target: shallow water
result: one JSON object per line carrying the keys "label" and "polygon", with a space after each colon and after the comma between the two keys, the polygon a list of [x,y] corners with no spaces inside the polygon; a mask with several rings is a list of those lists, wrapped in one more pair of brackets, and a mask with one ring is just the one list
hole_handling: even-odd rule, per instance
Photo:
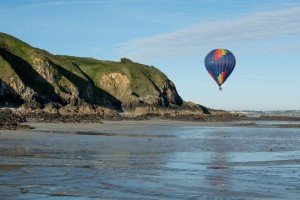
{"label": "shallow water", "polygon": [[168,122],[107,122],[103,124],[32,124],[38,128],[34,130],[12,131],[0,131],[0,199],[149,199],[265,199],[297,199],[300,195],[300,129],[290,129],[254,127],[236,127],[203,125]]}

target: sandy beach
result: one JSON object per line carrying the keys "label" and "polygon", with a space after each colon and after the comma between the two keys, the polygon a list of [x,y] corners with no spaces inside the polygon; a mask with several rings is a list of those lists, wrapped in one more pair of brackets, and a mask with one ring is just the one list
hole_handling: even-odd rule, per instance
{"label": "sandy beach", "polygon": [[299,195],[300,138],[299,129],[295,128],[282,128],[272,127],[272,122],[266,122],[253,126],[235,126],[241,122],[220,122],[216,123],[200,122],[185,122],[153,120],[149,121],[105,121],[101,124],[80,124],[28,123],[36,129],[30,130],[0,131],[0,194],[3,199],[131,199],[221,199],[296,199]]}

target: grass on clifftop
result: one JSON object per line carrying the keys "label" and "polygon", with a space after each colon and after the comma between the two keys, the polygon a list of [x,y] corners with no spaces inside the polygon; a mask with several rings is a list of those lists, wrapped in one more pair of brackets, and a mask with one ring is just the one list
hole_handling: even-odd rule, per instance
{"label": "grass on clifftop", "polygon": [[69,60],[74,63],[85,73],[90,77],[91,77],[95,84],[100,87],[99,80],[103,74],[107,74],[116,72],[125,75],[130,79],[131,89],[135,92],[140,95],[147,95],[147,93],[152,92],[157,87],[162,86],[165,81],[167,80],[167,76],[160,71],[156,68],[152,66],[148,66],[130,61],[130,60],[123,62],[103,61],[91,58],[84,58],[65,56],[61,56],[64,58]]}
{"label": "grass on clifftop", "polygon": [[[100,87],[100,79],[102,75],[112,73],[120,73],[127,76],[130,81],[130,89],[140,96],[142,96],[156,92],[157,88],[161,88],[164,83],[167,79],[166,75],[156,68],[152,66],[148,66],[134,62],[124,58],[120,62],[97,60],[98,59],[59,55],[54,55],[40,49],[32,47],[26,43],[14,37],[4,33],[0,33],[0,50],[9,52],[10,55],[20,57],[24,62],[28,63],[28,67],[31,66],[33,70],[26,72],[26,75],[34,79],[36,74],[31,72],[37,71],[36,67],[34,64],[34,59],[37,58],[43,60],[48,60],[72,73],[86,80],[87,79],[92,80],[96,86]],[[14,71],[9,67],[10,63],[6,63],[7,59],[3,59],[0,53],[0,79],[4,80],[8,80]],[[24,67],[19,65],[16,67]]]}

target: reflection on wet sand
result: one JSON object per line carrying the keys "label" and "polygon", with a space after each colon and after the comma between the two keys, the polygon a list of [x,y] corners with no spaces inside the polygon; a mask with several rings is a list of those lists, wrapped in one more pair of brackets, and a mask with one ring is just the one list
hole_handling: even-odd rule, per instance
{"label": "reflection on wet sand", "polygon": [[210,180],[212,187],[219,191],[224,191],[231,190],[229,181],[228,177],[230,177],[229,170],[228,171],[229,165],[229,163],[227,154],[226,149],[232,149],[228,147],[230,145],[226,142],[224,142],[224,138],[222,134],[213,134],[215,135],[215,139],[211,144],[214,149],[214,150],[211,154],[211,159],[210,164],[208,168],[210,169],[210,174],[207,178]]}

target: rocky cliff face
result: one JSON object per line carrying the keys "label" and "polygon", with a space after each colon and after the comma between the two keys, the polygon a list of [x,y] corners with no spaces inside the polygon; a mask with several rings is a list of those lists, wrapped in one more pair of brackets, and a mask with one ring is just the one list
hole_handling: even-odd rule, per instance
{"label": "rocky cliff face", "polygon": [[166,75],[153,66],[148,66],[133,62],[127,59],[123,59],[119,62],[103,61],[90,58],[84,58],[54,55],[40,49],[34,48],[27,44],[7,34],[0,33],[0,106],[19,106],[23,104],[31,104],[43,106],[50,103],[57,103],[64,106],[69,105],[77,106],[83,104],[87,104],[105,107],[120,111],[133,109],[137,107],[150,106],[165,108],[176,107],[182,106],[183,102],[177,91],[173,82],[168,79]]}

